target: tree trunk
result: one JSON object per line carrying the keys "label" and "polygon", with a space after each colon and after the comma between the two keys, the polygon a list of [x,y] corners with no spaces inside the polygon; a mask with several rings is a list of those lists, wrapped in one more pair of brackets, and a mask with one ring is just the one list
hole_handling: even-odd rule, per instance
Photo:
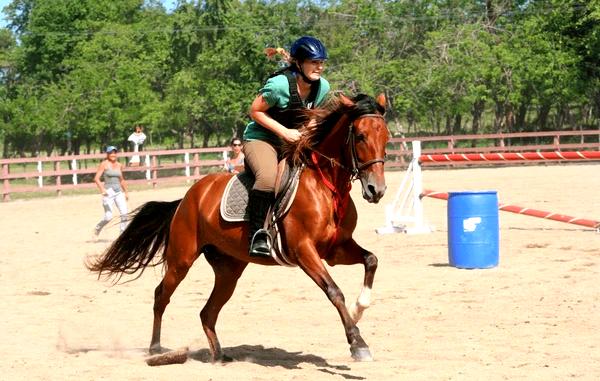
{"label": "tree trunk", "polygon": [[537,123],[539,132],[540,131],[542,131],[546,130],[547,126],[548,117],[551,109],[551,105],[548,103],[544,103],[540,108],[538,116],[538,123]]}
{"label": "tree trunk", "polygon": [[526,124],[526,119],[529,107],[530,100],[528,99],[524,99],[520,104],[517,113],[515,123],[517,131],[522,132],[522,131],[526,131],[528,130]]}
{"label": "tree trunk", "polygon": [[204,148],[208,147],[210,137],[210,133],[208,132],[206,132],[203,136],[203,140],[202,147]]}
{"label": "tree trunk", "polygon": [[415,126],[415,118],[413,113],[412,112],[408,112],[407,115],[408,129],[407,133],[409,134],[414,130]]}
{"label": "tree trunk", "polygon": [[180,131],[178,135],[179,139],[178,140],[178,147],[179,149],[183,149],[184,147],[185,133],[182,131]]}
{"label": "tree trunk", "polygon": [[505,108],[505,118],[504,116],[505,121],[506,131],[509,133],[514,132],[515,119],[514,108],[512,104],[507,104]]}
{"label": "tree trunk", "polygon": [[[473,118],[472,123],[472,134],[477,135],[480,129],[481,117],[484,111],[485,103],[483,100],[477,100],[473,105],[471,112],[472,118]],[[472,142],[472,147],[476,147],[476,142],[474,139]]]}
{"label": "tree trunk", "polygon": [[452,116],[449,114],[447,114],[446,117],[446,128],[445,126],[446,131],[446,135],[452,135],[454,134],[452,122]]}
{"label": "tree trunk", "polygon": [[72,148],[73,154],[78,155],[80,154],[81,144],[81,139],[77,138],[72,140]]}
{"label": "tree trunk", "polygon": [[504,112],[504,104],[500,102],[496,102],[495,108],[494,127],[493,126],[494,133],[502,133],[504,124],[503,122]]}
{"label": "tree trunk", "polygon": [[453,129],[454,133],[460,133],[461,129],[462,121],[462,115],[460,114],[456,114],[454,117],[454,125]]}

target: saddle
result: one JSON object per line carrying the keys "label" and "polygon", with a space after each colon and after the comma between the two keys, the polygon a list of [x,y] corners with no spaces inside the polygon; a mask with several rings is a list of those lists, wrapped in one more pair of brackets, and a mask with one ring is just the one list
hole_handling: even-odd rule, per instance
{"label": "saddle", "polygon": [[[294,266],[283,251],[279,231],[278,222],[287,214],[294,200],[298,187],[300,175],[304,166],[296,167],[290,167],[285,159],[279,163],[275,191],[275,201],[266,218],[265,227],[269,232],[272,238],[272,248],[271,255],[274,260],[281,265],[286,266]],[[250,171],[244,171],[232,177],[226,186],[221,200],[220,209],[221,216],[225,221],[232,222],[240,222],[249,221],[248,204],[250,191],[255,181],[254,177]]]}

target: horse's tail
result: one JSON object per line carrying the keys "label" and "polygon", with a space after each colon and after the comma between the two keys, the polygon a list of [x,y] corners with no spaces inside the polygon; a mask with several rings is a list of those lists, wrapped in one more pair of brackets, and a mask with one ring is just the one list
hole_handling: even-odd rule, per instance
{"label": "horse's tail", "polygon": [[[98,273],[99,279],[103,274],[108,278],[115,277],[115,283],[125,274],[133,274],[140,270],[139,274],[135,279],[139,278],[148,266],[156,266],[161,264],[165,261],[164,254],[169,238],[170,225],[181,199],[170,202],[161,202],[151,201],[134,210],[130,215],[131,220],[127,227],[111,245],[102,256],[90,260],[85,264],[89,270]],[[155,256],[163,247],[165,248],[160,259],[154,260]]]}

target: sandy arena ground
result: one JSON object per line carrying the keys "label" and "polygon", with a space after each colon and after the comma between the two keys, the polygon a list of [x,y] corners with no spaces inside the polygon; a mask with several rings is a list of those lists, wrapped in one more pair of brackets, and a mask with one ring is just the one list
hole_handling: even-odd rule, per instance
{"label": "sandy arena ground", "polygon": [[[447,266],[446,202],[430,199],[425,200],[426,217],[438,230],[430,235],[376,235],[373,230],[384,223],[384,205],[391,201],[404,172],[388,173],[389,192],[379,205],[369,205],[361,198],[358,182],[352,192],[359,209],[358,242],[378,255],[380,264],[375,280],[372,305],[358,324],[375,357],[374,363],[353,363],[337,313],[325,296],[300,269],[249,266],[238,285],[235,295],[222,311],[217,328],[226,353],[238,360],[226,366],[209,364],[206,340],[197,315],[212,287],[213,273],[202,256],[174,295],[164,317],[162,345],[172,349],[189,346],[192,358],[182,365],[149,367],[144,362],[151,331],[153,290],[160,280],[160,269],[149,270],[137,281],[112,287],[84,269],[84,257],[101,253],[118,233],[116,225],[104,231],[97,243],[92,240],[92,228],[102,215],[100,196],[92,195],[0,203],[0,285],[2,305],[0,360],[1,380],[482,380],[529,380],[600,379],[600,234],[586,228],[501,212],[500,266],[490,270],[461,270]],[[482,169],[425,170],[425,187],[436,190],[498,189],[501,201],[600,220],[600,165],[571,165]],[[350,301],[356,299],[364,274],[361,266],[331,268],[331,273]],[[150,200],[171,200],[182,196],[187,187],[132,192],[129,206],[134,207]]]}

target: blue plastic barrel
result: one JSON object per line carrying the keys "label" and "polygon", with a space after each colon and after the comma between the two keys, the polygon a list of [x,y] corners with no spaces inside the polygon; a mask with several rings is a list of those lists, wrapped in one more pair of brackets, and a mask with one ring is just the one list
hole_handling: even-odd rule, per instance
{"label": "blue plastic barrel", "polygon": [[467,269],[484,268],[491,268],[498,265],[499,255],[499,230],[498,199],[496,191],[470,191],[466,192],[450,192],[448,199],[448,234],[449,264],[454,267]]}

